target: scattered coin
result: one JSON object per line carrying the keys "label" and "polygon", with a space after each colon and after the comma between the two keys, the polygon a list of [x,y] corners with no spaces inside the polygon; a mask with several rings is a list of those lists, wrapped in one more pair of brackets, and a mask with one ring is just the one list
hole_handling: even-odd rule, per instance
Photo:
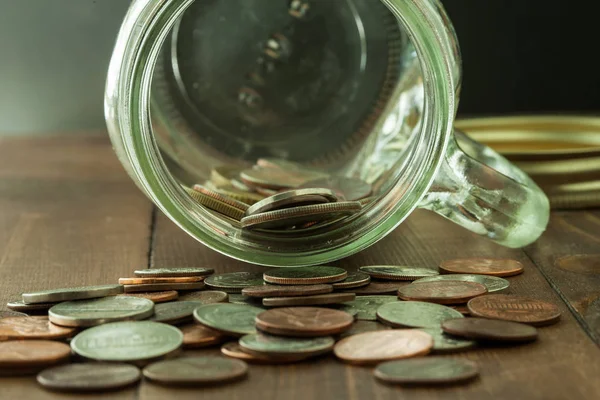
{"label": "scattered coin", "polygon": [[235,336],[242,336],[248,334],[256,333],[255,322],[255,317],[265,310],[254,306],[226,303],[216,303],[201,306],[195,309],[194,314],[194,318],[199,322],[204,325],[224,333]]}
{"label": "scattered coin", "polygon": [[442,324],[442,328],[445,332],[456,336],[479,340],[494,341],[523,342],[537,340],[537,329],[532,326],[515,322],[482,318],[461,318],[457,319],[446,320]]}
{"label": "scattered coin", "polygon": [[33,312],[46,311],[58,303],[57,302],[45,303],[41,303],[27,304],[19,300],[16,301],[8,302],[7,305],[8,308],[15,311],[29,312]]}
{"label": "scattered coin", "polygon": [[372,364],[384,361],[399,359],[423,355],[429,353],[433,345],[433,338],[428,334],[419,330],[393,329],[382,331],[368,332],[344,338],[335,345],[334,350],[335,355],[342,360],[354,364]]}
{"label": "scattered coin", "polygon": [[244,272],[233,272],[235,273],[230,273],[215,275],[206,278],[204,282],[210,289],[221,290],[228,293],[241,293],[242,289],[253,286],[263,285],[264,283],[261,273]]}
{"label": "scattered coin", "polygon": [[371,281],[368,285],[363,287],[347,290],[346,291],[354,293],[358,296],[384,295],[389,294],[397,295],[398,289],[403,286],[404,286],[410,282],[394,281],[396,282],[379,282]]}
{"label": "scattered coin", "polygon": [[522,296],[493,294],[495,295],[487,295],[472,299],[467,305],[472,316],[479,317],[525,323],[531,325],[538,326],[549,325],[558,322],[561,313],[558,307],[554,304]]}
{"label": "scattered coin", "polygon": [[225,340],[226,336],[221,333],[200,324],[195,323],[179,327],[179,328],[183,334],[183,348],[199,348],[221,343]]}
{"label": "scattered coin", "polygon": [[284,364],[293,363],[307,359],[308,357],[304,355],[294,356],[272,356],[264,354],[254,353],[252,354],[247,352],[242,349],[238,342],[231,342],[224,344],[221,348],[221,353],[227,356],[245,361],[250,363],[265,364]]}
{"label": "scattered coin", "polygon": [[397,296],[361,296],[353,300],[342,305],[341,310],[348,312],[352,311],[356,312],[356,318],[359,320],[377,321],[377,312],[378,308],[387,303],[394,302],[399,302]]}
{"label": "scattered coin", "polygon": [[123,285],[101,285],[99,286],[94,286],[67,288],[54,289],[43,291],[22,294],[24,304],[41,303],[47,303],[67,301],[73,300],[88,299],[115,295],[123,293]]}
{"label": "scattered coin", "polygon": [[39,384],[48,389],[66,392],[84,392],[114,390],[130,386],[139,381],[141,377],[141,372],[137,367],[128,364],[110,363],[83,363],[64,365],[50,368],[43,371],[36,377]]}
{"label": "scattered coin", "polygon": [[286,285],[308,285],[328,283],[341,281],[347,278],[347,271],[341,268],[326,266],[316,266],[314,267],[305,267],[283,268],[274,269],[263,274],[264,281],[275,284]]}
{"label": "scattered coin", "polygon": [[119,284],[124,285],[149,284],[164,283],[188,283],[199,282],[203,280],[203,277],[138,277],[134,278],[119,278]]}
{"label": "scattered coin", "polygon": [[18,340],[11,340],[0,342],[0,369],[11,368],[43,367],[67,361],[70,357],[71,353],[69,346],[60,342],[45,340],[28,340],[24,341]]}
{"label": "scattered coin", "polygon": [[283,297],[263,298],[263,305],[269,307],[301,306],[316,305],[338,304],[355,300],[356,295],[352,293],[331,293],[329,294],[292,297]]}
{"label": "scattered coin", "polygon": [[462,359],[455,359],[444,357],[429,357],[425,358],[421,358],[393,361],[379,364],[373,374],[380,380],[391,383],[417,385],[446,384],[470,381],[478,376],[479,372],[477,365],[471,361]]}
{"label": "scattered coin", "polygon": [[299,189],[278,193],[258,202],[251,206],[246,211],[246,216],[254,215],[270,211],[275,210],[293,207],[333,202],[338,200],[337,196],[331,190],[318,188],[311,188],[307,189]]}
{"label": "scattered coin", "polygon": [[408,302],[397,301],[388,303],[383,305],[377,309],[377,318],[381,321],[392,326],[397,327],[424,328],[439,328],[442,322],[449,319],[463,317],[461,313],[449,307],[433,303],[412,301]]}
{"label": "scattered coin", "polygon": [[24,313],[15,311],[6,310],[2,310],[1,312],[0,310],[0,318],[19,317],[27,317],[28,315]]}
{"label": "scattered coin", "polygon": [[470,315],[468,308],[466,304],[455,304],[453,305],[449,305],[449,307],[459,312],[463,315],[467,316]]}
{"label": "scattered coin", "polygon": [[178,297],[178,292],[173,290],[168,291],[156,292],[149,292],[129,293],[125,294],[117,295],[117,297],[135,297],[144,298],[152,301],[155,303],[161,303],[176,300]]}
{"label": "scattered coin", "polygon": [[240,345],[246,352],[264,354],[271,356],[303,356],[310,357],[326,353],[332,350],[336,341],[331,337],[305,338],[296,338],[280,337],[262,334],[254,334],[244,336],[238,340]]}
{"label": "scattered coin", "polygon": [[231,205],[225,202],[223,202],[207,195],[194,190],[186,188],[186,192],[198,203],[207,208],[218,212],[236,220],[240,220],[245,216],[245,211],[237,207]]}
{"label": "scattered coin", "polygon": [[328,336],[338,334],[350,328],[354,320],[352,316],[342,311],[325,308],[313,307],[289,307],[287,308],[278,308],[265,311],[256,316],[256,327],[262,331],[275,335],[285,336],[306,337]]}
{"label": "scattered coin", "polygon": [[245,212],[249,209],[249,205],[243,202],[239,201],[217,192],[202,186],[203,185],[194,185],[193,190],[194,190],[202,194],[212,198],[217,201],[227,204],[231,206],[239,209]]}
{"label": "scattered coin", "polygon": [[412,282],[416,284],[419,283],[439,281],[464,281],[482,284],[487,287],[488,293],[499,291],[509,287],[509,282],[505,279],[498,277],[487,275],[461,274],[448,274],[442,275],[422,278]]}
{"label": "scattered coin", "polygon": [[154,314],[148,319],[149,321],[160,322],[175,325],[185,322],[193,321],[193,311],[204,303],[196,301],[179,301],[177,302],[173,302],[156,305],[154,310]]}
{"label": "scattered coin", "polygon": [[228,302],[228,293],[221,291],[195,291],[197,292],[192,292],[181,295],[179,299],[181,301],[196,301],[204,304],[208,304],[224,302]]}
{"label": "scattered coin", "polygon": [[479,283],[462,281],[435,281],[437,282],[414,283],[400,288],[398,292],[398,297],[403,300],[407,300],[431,302],[441,304],[459,304],[464,303],[473,298],[487,293],[487,288],[483,285]]}
{"label": "scattered coin", "polygon": [[195,282],[193,283],[168,283],[146,284],[124,285],[124,289],[125,293],[146,292],[158,291],[179,290],[198,290],[203,289],[205,285],[204,282]]}
{"label": "scattered coin", "polygon": [[445,273],[463,274],[470,274],[489,275],[501,277],[517,275],[523,272],[523,266],[519,261],[509,259],[475,258],[470,258],[466,259],[459,259],[443,261],[440,265],[440,270]]}
{"label": "scattered coin", "polygon": [[456,352],[473,348],[476,346],[476,342],[474,341],[459,337],[452,336],[445,333],[440,327],[436,328],[420,328],[420,330],[430,334],[433,338],[434,342],[432,351],[438,353],[443,353]]}
{"label": "scattered coin", "polygon": [[339,338],[343,338],[354,335],[362,333],[374,331],[387,330],[392,329],[391,327],[375,321],[370,321],[358,320],[360,321],[355,321],[350,329],[338,335]]}
{"label": "scattered coin", "polygon": [[326,284],[304,285],[263,285],[244,288],[242,292],[243,295],[252,297],[261,298],[270,297],[268,298],[279,297],[306,296],[331,293],[333,290],[333,286]]}
{"label": "scattered coin", "polygon": [[90,359],[104,361],[117,361],[128,362],[149,360],[169,354],[180,348],[183,340],[183,334],[176,328],[166,324],[148,321],[135,321],[133,322],[117,322],[105,324],[84,330],[73,338],[71,342],[71,347],[74,352],[83,357]]}
{"label": "scattered coin", "polygon": [[332,283],[333,288],[336,290],[343,290],[356,288],[363,287],[369,284],[371,280],[370,275],[359,271],[355,271],[353,272],[348,272],[346,279],[342,281],[338,282]]}
{"label": "scattered coin", "polygon": [[332,177],[321,178],[304,183],[298,188],[326,188],[332,191],[341,199],[347,201],[357,201],[368,197],[372,192],[372,188],[370,184],[359,179],[336,176],[330,176]]}
{"label": "scattered coin", "polygon": [[75,329],[71,328],[61,327],[53,324],[44,316],[26,316],[24,317],[7,317],[0,319],[0,341],[20,339],[62,339],[70,337],[75,333]]}
{"label": "scattered coin", "polygon": [[253,297],[246,296],[241,294],[229,294],[228,301],[229,303],[236,304],[249,305],[260,308],[265,309],[262,304],[262,299]]}
{"label": "scattered coin", "polygon": [[395,280],[410,281],[425,277],[438,275],[439,273],[436,271],[423,268],[419,268],[404,266],[366,266],[360,267],[360,271],[367,273],[373,278],[389,280]]}
{"label": "scattered coin", "polygon": [[49,311],[49,318],[52,323],[63,326],[80,327],[89,327],[112,322],[131,320],[139,320],[147,318],[154,314],[154,303],[147,299],[135,297],[123,297],[112,296],[103,298],[63,302],[52,307]]}
{"label": "scattered coin", "polygon": [[143,373],[144,377],[153,381],[166,385],[175,385],[180,386],[211,384],[230,382],[240,379],[246,376],[249,368],[245,362],[238,360],[220,357],[205,357],[183,357],[171,360],[160,361],[152,364],[144,368]]}
{"label": "scattered coin", "polygon": [[148,269],[138,270],[134,271],[134,275],[138,277],[188,277],[192,276],[205,277],[213,274],[215,269],[209,268],[154,268],[152,269]]}

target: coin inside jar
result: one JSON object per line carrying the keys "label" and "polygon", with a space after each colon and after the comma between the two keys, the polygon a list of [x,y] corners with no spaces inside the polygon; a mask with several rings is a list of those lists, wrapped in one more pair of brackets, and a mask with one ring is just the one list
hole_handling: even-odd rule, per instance
{"label": "coin inside jar", "polygon": [[289,307],[285,308],[278,308],[262,312],[256,316],[256,327],[262,331],[275,335],[298,337],[313,337],[334,335],[342,332],[350,328],[354,320],[351,315],[342,311],[317,307]]}
{"label": "coin inside jar", "polygon": [[522,296],[510,295],[493,294],[478,297],[471,300],[467,303],[468,309],[472,316],[486,318],[504,320],[529,324],[535,326],[549,325],[558,322],[561,313],[558,307],[554,304],[543,301]]}
{"label": "coin inside jar", "polygon": [[413,283],[403,287],[398,290],[398,297],[403,300],[409,300],[431,302],[441,304],[458,304],[465,303],[470,299],[487,293],[487,289],[484,285],[474,282],[456,281]]}
{"label": "coin inside jar", "polygon": [[245,210],[235,206],[233,206],[227,202],[220,201],[203,193],[193,190],[194,189],[185,188],[186,193],[194,200],[199,204],[205,207],[234,219],[238,221],[242,219],[245,214]]}
{"label": "coin inside jar", "polygon": [[359,179],[336,176],[332,176],[330,177],[322,178],[304,183],[298,188],[326,188],[335,193],[338,198],[345,201],[357,201],[368,197],[372,192],[372,188],[370,184]]}
{"label": "coin inside jar", "polygon": [[334,202],[338,200],[336,196],[331,190],[325,189],[314,189],[298,189],[279,193],[260,201],[249,207],[246,211],[246,216],[254,215],[269,211],[300,206]]}
{"label": "coin inside jar", "polygon": [[469,258],[467,259],[461,259],[447,260],[442,262],[439,267],[441,271],[445,273],[455,274],[459,273],[470,274],[489,275],[501,277],[517,275],[523,272],[524,268],[522,264],[518,261],[510,259],[475,258]]}

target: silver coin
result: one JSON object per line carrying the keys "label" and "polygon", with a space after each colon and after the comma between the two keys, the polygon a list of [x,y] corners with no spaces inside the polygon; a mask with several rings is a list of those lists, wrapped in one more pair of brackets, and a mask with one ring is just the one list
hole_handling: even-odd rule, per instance
{"label": "silver coin", "polygon": [[244,287],[256,286],[264,284],[263,278],[261,273],[240,272],[213,275],[205,279],[204,283],[210,288],[223,291],[229,293],[240,293]]}
{"label": "silver coin", "polygon": [[377,312],[378,308],[385,304],[392,302],[399,302],[397,296],[359,296],[353,301],[345,303],[339,308],[343,311],[351,313],[356,313],[356,319],[360,320],[375,321],[377,320]]}
{"label": "silver coin", "polygon": [[22,299],[25,304],[40,303],[62,302],[65,301],[87,299],[110,296],[123,293],[124,289],[122,285],[101,285],[97,286],[92,286],[54,289],[36,292],[26,293],[22,293]]}
{"label": "silver coin", "polygon": [[223,302],[227,302],[229,297],[227,293],[222,291],[212,291],[208,290],[206,291],[197,291],[184,294],[179,296],[179,301],[195,301],[199,302],[203,304],[209,304]]}
{"label": "silver coin", "polygon": [[235,336],[242,336],[248,334],[256,333],[255,322],[255,317],[264,311],[264,309],[248,305],[244,305],[227,303],[217,303],[200,306],[194,310],[194,318],[202,324],[210,328]]}
{"label": "silver coin", "polygon": [[210,268],[153,268],[149,269],[138,270],[134,271],[134,276],[139,277],[194,277],[196,276],[203,277],[211,275],[214,273],[214,269]]}
{"label": "silver coin", "polygon": [[164,303],[155,305],[154,314],[148,320],[150,321],[166,323],[174,325],[192,320],[193,311],[198,307],[205,304],[199,301],[178,301],[176,302]]}
{"label": "silver coin", "polygon": [[357,201],[366,198],[372,194],[372,186],[368,183],[356,178],[352,178],[337,176],[330,176],[332,177],[323,178],[307,182],[300,186],[299,188],[326,188],[332,190],[341,200],[348,201]]}
{"label": "silver coin", "polygon": [[326,189],[300,189],[292,190],[276,194],[258,202],[251,206],[246,211],[246,216],[253,215],[274,210],[293,207],[332,202],[337,202],[338,200],[337,196],[330,190]]}
{"label": "silver coin", "polygon": [[112,322],[131,320],[139,320],[144,319],[150,316],[154,313],[154,303],[150,300],[138,297],[120,296],[112,296],[96,299],[82,300],[63,302],[52,307],[49,311],[49,320],[56,325],[76,327],[89,327]]}
{"label": "silver coin", "polygon": [[47,388],[64,392],[82,392],[112,390],[126,387],[138,382],[141,377],[141,372],[137,367],[128,364],[110,363],[81,363],[64,365],[50,368],[43,371],[36,377],[39,384]]}
{"label": "silver coin", "polygon": [[449,307],[433,303],[414,301],[399,301],[383,305],[377,309],[377,318],[385,323],[395,327],[424,328],[439,328],[445,320],[456,318],[465,318],[461,313]]}
{"label": "silver coin", "polygon": [[420,328],[420,330],[430,334],[434,340],[432,351],[440,353],[455,352],[470,349],[476,346],[476,342],[474,341],[446,334],[440,327],[436,328]]}
{"label": "silver coin", "polygon": [[338,282],[332,283],[333,288],[336,290],[343,290],[361,287],[368,285],[370,283],[371,279],[370,275],[359,271],[354,271],[352,272],[348,272],[348,275],[345,280]]}
{"label": "silver coin", "polygon": [[264,306],[269,307],[303,306],[313,306],[337,304],[353,301],[356,297],[354,293],[331,293],[329,294],[315,295],[291,297],[283,297],[263,298],[262,302]]}
{"label": "silver coin", "polygon": [[322,354],[331,351],[336,341],[332,337],[300,338],[280,337],[260,333],[256,334],[245,335],[239,339],[239,344],[243,349],[252,353],[255,352],[263,354],[279,356],[284,355],[301,355],[312,356]]}
{"label": "silver coin", "polygon": [[412,283],[417,283],[437,281],[462,281],[480,283],[487,287],[488,293],[495,292],[508,288],[510,284],[509,281],[503,278],[487,275],[463,274],[446,274],[448,275],[443,275],[421,278]]}

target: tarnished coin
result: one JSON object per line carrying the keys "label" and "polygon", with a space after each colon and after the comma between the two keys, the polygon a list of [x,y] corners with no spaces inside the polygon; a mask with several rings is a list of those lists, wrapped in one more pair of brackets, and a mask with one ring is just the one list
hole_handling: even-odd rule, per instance
{"label": "tarnished coin", "polygon": [[264,284],[263,278],[261,273],[243,272],[235,272],[231,273],[221,274],[211,276],[205,279],[204,283],[211,289],[220,290],[229,293],[241,293],[242,289],[253,286],[258,286]]}
{"label": "tarnished coin", "polygon": [[58,391],[67,392],[81,392],[113,390],[126,387],[138,382],[141,377],[141,372],[137,367],[128,364],[110,363],[98,363],[84,363],[72,364],[54,367],[45,370],[38,374],[37,379],[38,383],[46,388]]}
{"label": "tarnished coin", "polygon": [[311,337],[326,336],[338,334],[350,328],[354,320],[352,316],[342,311],[332,309],[315,307],[289,307],[287,308],[278,308],[265,311],[256,316],[256,327],[262,331],[275,335],[299,337]]}
{"label": "tarnished coin", "polygon": [[343,338],[354,335],[362,333],[376,331],[393,329],[391,327],[375,321],[370,321],[358,320],[360,321],[355,321],[350,329],[338,335],[339,338]]}
{"label": "tarnished coin", "polygon": [[195,291],[197,292],[192,292],[181,295],[179,299],[181,301],[196,301],[204,304],[208,304],[224,302],[228,302],[228,293],[221,291]]}
{"label": "tarnished coin", "polygon": [[328,220],[333,220],[345,216],[349,216],[358,213],[362,208],[359,202],[338,202],[332,203],[309,205],[271,211],[245,217],[241,221],[242,227],[249,229],[266,228],[264,229],[274,228],[291,227],[306,223],[317,222]]}
{"label": "tarnished coin", "polygon": [[154,314],[148,320],[150,321],[166,323],[173,325],[176,325],[185,322],[191,321],[194,310],[198,307],[203,305],[203,303],[198,301],[180,301],[176,302],[173,302],[155,305]]}
{"label": "tarnished coin", "polygon": [[308,296],[331,293],[333,290],[333,286],[325,284],[305,285],[266,285],[262,285],[244,288],[242,291],[242,295],[259,298],[263,298],[267,297],[271,298],[276,297]]}
{"label": "tarnished coin", "polygon": [[135,297],[144,298],[152,301],[155,303],[159,303],[171,301],[178,299],[178,292],[173,290],[168,291],[158,292],[150,292],[130,293],[118,295],[117,297]]}
{"label": "tarnished coin", "polygon": [[278,193],[258,202],[251,206],[246,211],[246,215],[249,216],[274,210],[300,206],[333,202],[339,201],[334,192],[327,189],[314,189],[297,189]]}
{"label": "tarnished coin", "polygon": [[259,298],[246,296],[242,294],[229,294],[228,301],[229,303],[236,304],[249,305],[267,310],[262,304],[262,299]]}
{"label": "tarnished coin", "polygon": [[487,288],[483,285],[475,282],[459,281],[435,281],[437,282],[413,283],[403,287],[398,290],[398,297],[403,300],[421,301],[430,302],[441,304],[462,304],[473,298],[487,293]]}
{"label": "tarnished coin", "polygon": [[532,326],[520,323],[510,321],[486,319],[487,318],[461,318],[457,319],[446,320],[442,324],[442,328],[445,332],[456,336],[479,340],[494,341],[519,342],[525,342],[537,339],[537,329]]}
{"label": "tarnished coin", "polygon": [[203,280],[203,277],[138,277],[134,278],[119,278],[119,284],[126,285],[146,284],[169,283],[188,283],[199,282]]}
{"label": "tarnished coin", "polygon": [[509,287],[509,282],[505,279],[498,277],[487,275],[459,274],[448,274],[444,275],[440,275],[431,277],[422,278],[412,282],[416,284],[419,283],[441,281],[463,281],[479,283],[486,286],[488,293],[499,291]]}
{"label": "tarnished coin", "polygon": [[152,364],[144,368],[143,373],[144,377],[150,380],[166,385],[186,386],[191,385],[198,385],[222,383],[234,381],[242,378],[246,376],[249,368],[245,362],[238,360],[220,357],[205,357],[181,357],[176,359],[160,361]]}
{"label": "tarnished coin", "polygon": [[328,266],[317,266],[313,267],[305,267],[283,268],[274,269],[264,273],[263,276],[264,281],[275,284],[286,285],[309,285],[336,282],[346,279],[347,275],[347,271],[341,268]]}
{"label": "tarnished coin", "polygon": [[230,185],[233,179],[238,179],[242,169],[237,166],[233,165],[223,165],[215,167],[211,170],[210,180],[214,185],[219,186],[225,186]]}
{"label": "tarnished coin", "polygon": [[449,307],[461,313],[461,314],[466,316],[470,315],[470,313],[466,304],[455,304],[453,305],[449,305]]}
{"label": "tarnished coin", "polygon": [[377,319],[385,323],[395,327],[426,328],[440,328],[442,322],[449,319],[456,318],[464,318],[461,313],[449,307],[433,303],[412,301],[408,302],[398,301],[383,305],[377,309]]}
{"label": "tarnished coin", "polygon": [[343,290],[355,288],[363,287],[369,284],[371,280],[370,275],[359,271],[355,271],[353,272],[349,272],[345,280],[338,282],[332,283],[333,288],[336,290]]}
{"label": "tarnished coin", "polygon": [[424,268],[419,268],[404,266],[366,266],[360,267],[360,271],[367,273],[373,278],[389,280],[393,280],[410,281],[425,277],[438,275],[440,274],[436,271]]}
{"label": "tarnished coin", "polygon": [[63,326],[80,327],[89,327],[112,322],[131,320],[141,320],[153,315],[155,306],[153,302],[147,299],[134,297],[123,297],[112,296],[103,298],[63,302],[52,307],[49,311],[49,318],[52,323]]}
{"label": "tarnished coin", "polygon": [[447,260],[442,262],[439,267],[442,272],[453,274],[470,274],[489,275],[501,277],[517,275],[523,272],[523,265],[518,261],[510,259],[473,258],[469,258],[465,259],[461,259]]}
{"label": "tarnished coin", "polygon": [[202,186],[203,185],[194,185],[193,190],[194,190],[218,201],[229,205],[239,209],[243,211],[248,211],[249,205],[243,202],[239,201],[217,192]]}
{"label": "tarnished coin", "polygon": [[15,311],[6,310],[2,310],[1,312],[0,310],[0,318],[19,317],[28,317],[28,315],[24,313]]}
{"label": "tarnished coin", "polygon": [[416,385],[446,384],[470,381],[478,376],[479,372],[477,365],[470,360],[449,358],[445,357],[428,357],[387,362],[378,365],[373,374],[379,379],[389,383]]}
{"label": "tarnished coin", "polygon": [[249,363],[262,364],[286,364],[293,363],[307,359],[310,356],[302,355],[294,355],[278,356],[256,353],[250,353],[241,348],[238,342],[231,342],[224,344],[221,348],[221,353],[229,357],[243,360]]}
{"label": "tarnished coin", "polygon": [[471,340],[446,334],[441,328],[420,328],[420,330],[430,334],[433,337],[434,343],[432,351],[438,353],[446,353],[462,351],[476,347],[476,342]]}
{"label": "tarnished coin", "polygon": [[346,290],[345,291],[354,293],[358,296],[384,295],[389,294],[397,295],[398,289],[403,286],[407,285],[410,282],[406,281],[382,282],[371,281],[367,286]]}
{"label": "tarnished coin", "polygon": [[179,328],[183,334],[183,348],[199,348],[221,343],[227,338],[224,334],[200,324],[194,323],[179,327]]}
{"label": "tarnished coin", "polygon": [[57,302],[47,303],[39,303],[27,304],[19,300],[15,301],[9,302],[7,304],[7,308],[19,312],[24,312],[28,313],[33,312],[39,312],[46,311],[58,303]]}
{"label": "tarnished coin", "polygon": [[263,298],[262,302],[264,306],[271,307],[300,306],[338,304],[355,300],[356,295],[352,293],[330,293],[330,294],[290,297],[285,297]]}
{"label": "tarnished coin", "polygon": [[237,207],[231,205],[227,203],[214,199],[214,198],[199,192],[192,189],[185,188],[185,189],[189,196],[193,199],[199,204],[209,209],[213,210],[236,220],[241,220],[246,212]]}
{"label": "tarnished coin", "polygon": [[196,276],[201,277],[205,277],[213,274],[215,269],[209,268],[153,268],[151,269],[146,269],[138,270],[134,271],[134,275],[137,277],[192,277]]}
{"label": "tarnished coin", "polygon": [[433,345],[433,338],[428,334],[422,331],[414,330],[393,329],[391,330],[369,332],[351,336],[343,339],[336,344],[334,348],[334,352],[337,357],[342,360],[354,364],[372,364],[384,361],[399,359],[423,355],[429,353]]}
{"label": "tarnished coin", "polygon": [[322,354],[331,351],[336,341],[332,337],[304,338],[294,338],[280,337],[262,334],[253,334],[244,336],[238,340],[240,345],[246,352],[279,356],[286,355],[303,355],[309,357]]}
{"label": "tarnished coin", "polygon": [[244,170],[240,174],[241,180],[246,184],[258,186],[270,189],[290,189],[295,188],[309,181],[322,177],[323,174],[314,172],[306,169],[297,169],[293,170],[289,169],[267,168],[253,168]]}
{"label": "tarnished coin", "polygon": [[354,311],[358,320],[364,320],[373,321],[377,320],[377,312],[378,308],[387,303],[394,302],[399,302],[397,296],[361,296],[353,300],[342,305],[341,310],[349,312]]}
{"label": "tarnished coin", "polygon": [[27,304],[38,303],[47,303],[86,299],[96,298],[120,294],[123,293],[124,289],[122,285],[102,285],[98,286],[94,286],[67,288],[54,289],[43,291],[22,294],[23,302]]}
{"label": "tarnished coin", "polygon": [[45,340],[11,340],[9,341],[0,342],[0,368],[10,368],[43,367],[67,361],[70,357],[71,353],[69,346],[60,342]]}
{"label": "tarnished coin", "polygon": [[204,288],[205,284],[204,282],[195,282],[191,283],[167,283],[145,284],[128,285],[124,285],[124,289],[125,293],[146,292],[158,291],[177,290],[199,290]]}
{"label": "tarnished coin", "polygon": [[248,334],[256,333],[255,322],[255,317],[264,311],[262,308],[254,307],[249,305],[245,305],[226,303],[217,303],[213,304],[202,305],[194,310],[194,319],[204,325],[224,333],[235,336],[242,336]]}
{"label": "tarnished coin", "polygon": [[558,322],[561,313],[558,307],[554,304],[522,296],[494,294],[477,297],[469,301],[467,305],[472,316],[479,317],[525,323],[530,325],[537,326],[549,325]]}
{"label": "tarnished coin", "polygon": [[350,201],[357,201],[368,197],[372,192],[372,186],[368,183],[356,178],[350,178],[338,176],[332,176],[330,177],[317,179],[305,183],[300,186],[300,188],[327,188],[334,192],[341,200]]}
{"label": "tarnished coin", "polygon": [[118,322],[106,324],[87,329],[78,334],[70,343],[73,351],[79,355],[86,358],[103,361],[119,361],[128,362],[149,360],[169,354],[180,348],[183,341],[183,335],[179,329],[166,324],[148,321],[136,321],[132,322]]}
{"label": "tarnished coin", "polygon": [[260,187],[253,188],[259,193],[254,193],[245,191],[231,185],[229,186],[223,186],[213,189],[222,194],[234,199],[250,205],[255,203],[264,199],[265,195],[261,194]]}
{"label": "tarnished coin", "polygon": [[55,325],[50,322],[46,316],[27,316],[23,317],[8,317],[0,319],[0,341],[20,339],[62,339],[67,338],[75,333],[75,329]]}

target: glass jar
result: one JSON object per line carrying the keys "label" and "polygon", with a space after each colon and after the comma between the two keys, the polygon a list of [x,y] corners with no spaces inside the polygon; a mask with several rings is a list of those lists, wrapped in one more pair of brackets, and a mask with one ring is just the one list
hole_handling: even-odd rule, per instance
{"label": "glass jar", "polygon": [[[528,176],[493,151],[452,128],[461,85],[461,60],[454,29],[438,0],[338,0],[325,2],[313,0],[134,0],[121,28],[108,73],[105,101],[106,118],[113,146],[123,166],[142,191],[179,227],[210,248],[237,259],[269,266],[300,266],[322,264],[362,251],[392,231],[417,207],[429,209],[476,233],[509,247],[522,247],[536,240],[544,231],[550,214],[547,197]],[[225,164],[249,166],[259,157],[277,157],[300,162],[334,174],[362,179],[374,185],[375,200],[355,216],[307,237],[281,237],[241,229],[198,204],[182,189],[182,185],[207,179],[213,167]]]}

